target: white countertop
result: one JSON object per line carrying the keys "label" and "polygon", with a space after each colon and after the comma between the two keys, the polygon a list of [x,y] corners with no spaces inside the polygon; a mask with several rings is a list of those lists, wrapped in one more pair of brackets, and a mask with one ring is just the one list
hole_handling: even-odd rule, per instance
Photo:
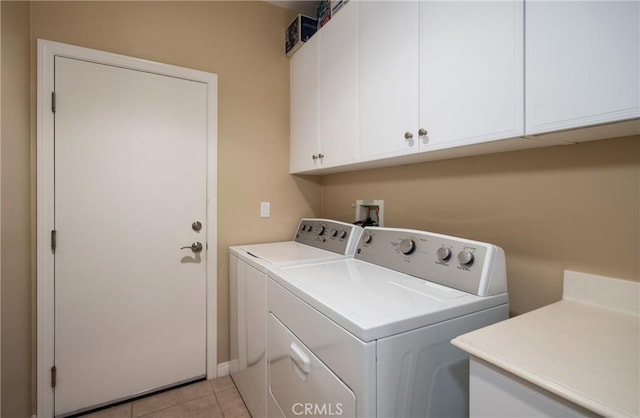
{"label": "white countertop", "polygon": [[563,300],[548,306],[458,337],[451,342],[458,347],[477,357],[596,413],[608,416],[638,416],[640,412],[640,321],[638,307],[640,296],[640,283],[599,277],[566,271]]}

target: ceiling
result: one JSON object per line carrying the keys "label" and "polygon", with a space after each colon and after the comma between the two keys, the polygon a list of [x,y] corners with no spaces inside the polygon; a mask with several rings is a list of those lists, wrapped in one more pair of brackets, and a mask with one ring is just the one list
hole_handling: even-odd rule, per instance
{"label": "ceiling", "polygon": [[319,1],[315,0],[265,0],[268,2],[277,6],[298,12],[298,13],[306,15],[310,17],[316,17],[316,11]]}

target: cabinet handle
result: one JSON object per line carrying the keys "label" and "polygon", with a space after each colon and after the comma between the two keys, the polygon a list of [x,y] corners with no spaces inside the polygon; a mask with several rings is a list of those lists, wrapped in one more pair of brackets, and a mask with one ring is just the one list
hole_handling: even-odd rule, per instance
{"label": "cabinet handle", "polygon": [[318,156],[314,154],[313,156],[312,154],[312,158],[314,161],[318,159]]}
{"label": "cabinet handle", "polygon": [[428,132],[426,129],[422,128],[420,128],[418,132],[419,136],[424,137],[422,136],[427,136]]}
{"label": "cabinet handle", "polygon": [[411,140],[413,138],[413,134],[411,132],[407,131],[404,135],[404,138],[407,140]]}
{"label": "cabinet handle", "polygon": [[324,157],[325,156],[321,153],[319,153],[318,156],[319,159],[323,159]]}

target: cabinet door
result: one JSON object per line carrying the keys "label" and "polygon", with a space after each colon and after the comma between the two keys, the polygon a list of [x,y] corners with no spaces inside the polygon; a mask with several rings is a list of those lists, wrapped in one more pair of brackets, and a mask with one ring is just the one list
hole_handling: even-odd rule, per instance
{"label": "cabinet door", "polygon": [[358,152],[358,2],[352,1],[345,5],[321,30],[321,59],[320,72],[321,86],[320,117],[321,151],[323,155],[322,162],[323,167],[330,167],[356,161]]}
{"label": "cabinet door", "polygon": [[526,134],[534,134],[640,117],[640,3],[636,1],[573,1],[569,2],[547,1],[541,2],[534,1],[526,3]]}
{"label": "cabinet door", "polygon": [[[363,161],[411,153],[417,151],[418,105],[418,37],[419,19],[417,2],[369,1],[360,3],[359,36],[359,96],[360,118],[360,154]],[[405,132],[409,132],[415,137],[409,140],[405,138]]]}
{"label": "cabinet door", "polygon": [[461,2],[422,1],[420,7],[420,127],[427,130],[428,135],[420,138],[420,146],[422,150],[445,148],[519,136],[523,134],[523,1],[477,1]]}
{"label": "cabinet door", "polygon": [[319,159],[314,159],[320,152],[320,52],[321,34],[317,33],[302,46],[291,59],[290,65],[290,169],[292,173],[300,172],[319,168],[320,164]]}

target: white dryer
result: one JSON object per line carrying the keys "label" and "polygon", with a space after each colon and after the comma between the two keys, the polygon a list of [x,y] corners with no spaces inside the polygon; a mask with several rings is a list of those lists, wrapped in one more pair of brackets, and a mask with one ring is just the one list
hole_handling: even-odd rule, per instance
{"label": "white dryer", "polygon": [[268,329],[269,383],[268,416],[433,417],[468,416],[468,357],[464,352],[450,344],[450,340],[460,334],[506,319],[508,315],[508,299],[504,251],[495,245],[415,230],[367,227],[362,234],[354,257],[273,268],[269,273],[268,290],[269,325]]}
{"label": "white dryer", "polygon": [[355,247],[362,232],[362,227],[333,220],[305,218],[301,220],[292,241],[261,244],[234,246],[229,248],[230,314],[230,339],[231,375],[253,417],[267,417],[266,407],[267,397],[267,356],[266,352],[267,332],[266,274],[270,268],[277,266],[292,265],[308,262],[317,262],[353,256]]}

